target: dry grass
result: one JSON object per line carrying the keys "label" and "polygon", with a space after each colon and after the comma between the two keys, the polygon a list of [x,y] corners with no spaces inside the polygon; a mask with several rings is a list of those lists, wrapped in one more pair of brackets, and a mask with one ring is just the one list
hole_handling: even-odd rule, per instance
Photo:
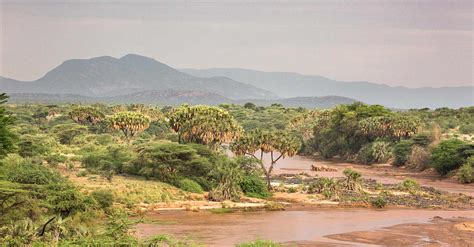
{"label": "dry grass", "polygon": [[99,175],[90,174],[84,177],[79,177],[76,175],[77,171],[68,171],[62,170],[62,173],[67,173],[63,175],[69,176],[70,180],[80,187],[82,191],[89,193],[95,190],[101,189],[110,190],[114,195],[116,202],[131,207],[138,204],[149,204],[158,203],[197,199],[191,193],[185,192],[177,188],[166,183],[151,180],[147,180],[143,178],[131,176],[114,176],[111,182]]}

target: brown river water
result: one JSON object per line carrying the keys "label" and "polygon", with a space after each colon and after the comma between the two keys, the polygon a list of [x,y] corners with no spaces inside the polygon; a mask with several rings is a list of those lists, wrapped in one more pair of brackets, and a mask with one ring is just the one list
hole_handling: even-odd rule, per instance
{"label": "brown river water", "polygon": [[[351,209],[347,208],[333,209],[309,208],[293,209],[285,211],[270,211],[238,212],[217,214],[206,211],[195,212],[179,211],[164,211],[147,215],[146,219],[154,223],[141,224],[137,225],[137,234],[142,237],[150,237],[157,234],[170,234],[180,237],[189,237],[209,246],[233,246],[238,243],[262,239],[270,240],[281,243],[289,243],[307,246],[369,246],[359,241],[339,241],[324,236],[354,232],[382,230],[382,234],[388,231],[387,227],[403,224],[421,224],[428,223],[436,216],[448,219],[457,219],[463,217],[470,221],[474,221],[474,210],[469,210],[392,209],[383,210],[369,209]],[[372,178],[383,183],[398,183],[407,177],[414,178],[423,185],[455,193],[463,193],[474,196],[474,185],[464,185],[432,175],[392,167],[388,165],[380,167],[333,161],[318,160],[307,157],[297,156],[280,160],[275,167],[275,174],[288,173],[296,174],[303,172],[313,175],[328,177],[342,177],[343,168],[351,167],[361,172],[365,178]],[[315,172],[310,170],[311,164],[325,165],[337,168],[338,172]],[[449,243],[435,246],[453,246]]]}
{"label": "brown river water", "polygon": [[158,234],[170,234],[180,237],[189,237],[208,246],[233,246],[238,243],[260,239],[270,240],[281,243],[314,243],[304,246],[320,246],[324,243],[333,245],[366,246],[352,242],[333,240],[324,236],[359,231],[369,231],[406,223],[427,223],[436,216],[447,218],[465,217],[474,220],[474,211],[423,210],[403,209],[378,210],[370,209],[324,209],[311,208],[303,210],[271,211],[238,212],[218,214],[205,211],[199,212],[175,211],[168,211],[147,215],[147,219],[154,223],[141,224],[137,225],[137,234],[143,237],[148,237]]}

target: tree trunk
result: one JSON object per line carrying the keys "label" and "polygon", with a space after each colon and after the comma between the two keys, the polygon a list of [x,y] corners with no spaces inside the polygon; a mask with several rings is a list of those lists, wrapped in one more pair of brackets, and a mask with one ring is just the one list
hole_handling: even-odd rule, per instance
{"label": "tree trunk", "polygon": [[272,189],[270,179],[270,175],[269,173],[265,173],[267,183],[267,187],[270,192]]}

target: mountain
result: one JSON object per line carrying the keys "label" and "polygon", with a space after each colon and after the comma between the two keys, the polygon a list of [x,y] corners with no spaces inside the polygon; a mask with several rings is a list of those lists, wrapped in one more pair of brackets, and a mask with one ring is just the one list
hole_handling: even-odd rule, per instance
{"label": "mountain", "polygon": [[178,71],[167,65],[150,58],[138,55],[129,54],[118,59],[108,56],[97,57],[89,59],[74,59],[68,60],[47,73],[40,79],[29,82],[24,82],[2,77],[0,79],[0,91],[11,93],[37,93],[60,94],[74,94],[92,97],[101,97],[116,96],[152,90],[180,90],[203,91],[220,95],[233,99],[253,98],[258,99],[273,99],[277,97],[274,93],[240,82],[224,77],[201,78]]}
{"label": "mountain", "polygon": [[274,92],[279,96],[284,98],[293,97],[321,96],[332,95],[347,97],[371,104],[379,104],[390,107],[403,109],[412,108],[422,108],[427,107],[431,108],[448,107],[455,108],[474,105],[474,86],[433,88],[427,87],[419,88],[393,87],[386,85],[367,82],[348,82],[332,80],[326,77],[283,72],[265,72],[246,69],[226,68],[214,68],[212,69],[181,69],[180,71],[196,76],[203,77],[223,76],[250,84],[254,86]]}
{"label": "mountain", "polygon": [[9,103],[44,103],[48,104],[65,103],[138,103],[160,105],[174,105],[188,104],[195,105],[199,104],[214,105],[218,105],[223,103],[232,104],[243,104],[251,102],[261,106],[267,106],[275,103],[280,104],[286,107],[300,107],[324,109],[333,107],[339,104],[349,104],[355,102],[355,100],[337,96],[311,97],[301,97],[270,100],[257,100],[253,99],[247,100],[234,100],[215,94],[206,92],[185,90],[166,90],[162,91],[154,90],[117,96],[103,97],[94,97],[66,94],[19,93],[10,93]]}

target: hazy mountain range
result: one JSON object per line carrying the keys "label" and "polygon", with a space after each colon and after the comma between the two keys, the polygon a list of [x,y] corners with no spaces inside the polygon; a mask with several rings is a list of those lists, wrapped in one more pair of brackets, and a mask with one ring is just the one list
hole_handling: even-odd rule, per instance
{"label": "hazy mountain range", "polygon": [[321,109],[334,107],[339,104],[348,104],[356,102],[352,99],[338,96],[308,97],[301,97],[267,100],[263,99],[237,100],[230,99],[216,94],[198,91],[178,90],[153,90],[151,91],[141,92],[124,95],[105,97],[92,97],[73,94],[55,94],[33,93],[9,93],[10,98],[8,102],[15,103],[44,103],[48,104],[67,103],[136,103],[177,106],[185,103],[194,105],[199,104],[212,105],[216,105],[224,103],[231,104],[244,104],[250,101],[260,106],[268,106],[275,103],[283,105],[287,107],[296,107],[317,108]]}
{"label": "hazy mountain range", "polygon": [[365,82],[341,82],[318,76],[312,76],[281,72],[265,72],[243,69],[206,69],[202,70],[188,69],[177,70],[153,59],[138,55],[130,54],[120,58],[105,56],[88,59],[72,59],[64,62],[35,81],[21,81],[0,77],[0,91],[10,93],[12,102],[89,102],[140,103],[170,105],[178,105],[183,103],[196,104],[242,103],[251,102],[261,105],[278,103],[291,107],[327,108],[339,104],[361,101],[372,104],[381,104],[392,108],[457,107],[474,105],[473,87],[420,88],[391,87],[386,85]]}
{"label": "hazy mountain range", "polygon": [[474,86],[432,88],[430,87],[415,88],[399,87],[392,87],[387,85],[361,81],[353,82],[336,81],[325,77],[284,72],[264,72],[247,69],[229,68],[214,68],[212,69],[181,69],[180,71],[197,76],[203,77],[222,76],[230,78],[234,80],[245,82],[263,89],[271,91],[284,98],[290,97],[335,95],[352,98],[370,104],[380,104],[388,107],[405,109],[408,108],[419,108],[428,107],[432,108],[447,107],[456,108],[466,106],[474,105]]}
{"label": "hazy mountain range", "polygon": [[123,95],[131,93],[153,90],[195,90],[215,93],[233,99],[253,98],[260,99],[266,99],[279,98],[273,93],[247,84],[223,77],[201,78],[177,71],[169,66],[147,57],[130,54],[119,59],[108,56],[99,57],[88,59],[75,59],[67,60],[38,80],[27,82],[16,81],[12,79],[0,78],[0,90],[12,93],[39,93],[62,94],[74,94],[99,97]]}

